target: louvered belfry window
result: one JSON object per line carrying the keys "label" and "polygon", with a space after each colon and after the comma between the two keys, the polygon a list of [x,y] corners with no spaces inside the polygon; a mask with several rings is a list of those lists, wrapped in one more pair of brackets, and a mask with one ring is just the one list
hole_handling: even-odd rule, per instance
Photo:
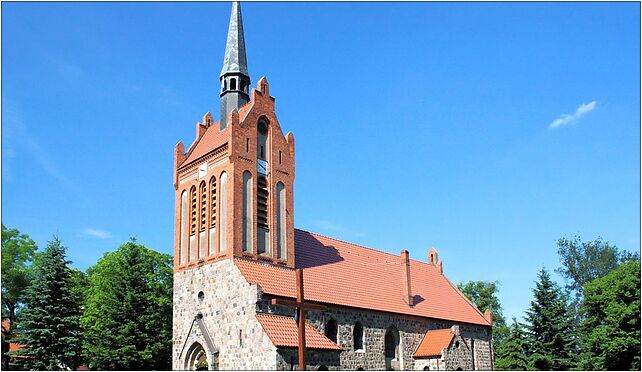
{"label": "louvered belfry window", "polygon": [[196,233],[197,213],[197,199],[196,188],[194,187],[193,186],[190,192],[191,202],[191,209],[190,207],[191,215],[191,222],[190,235],[194,235]]}
{"label": "louvered belfry window", "polygon": [[213,177],[210,182],[211,207],[210,211],[211,215],[210,227],[216,227],[216,179]]}
{"label": "louvered belfry window", "polygon": [[201,200],[200,201],[200,227],[199,231],[204,231],[206,227],[207,217],[206,213],[207,211],[207,190],[206,183],[202,182],[200,186],[200,196]]}
{"label": "louvered belfry window", "polygon": [[257,220],[258,226],[267,230],[268,228],[268,196],[267,179],[264,177],[259,177],[257,184]]}

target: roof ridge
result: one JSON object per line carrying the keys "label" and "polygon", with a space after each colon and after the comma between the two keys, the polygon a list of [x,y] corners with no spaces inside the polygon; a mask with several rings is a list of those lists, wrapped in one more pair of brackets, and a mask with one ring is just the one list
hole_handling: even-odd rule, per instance
{"label": "roof ridge", "polygon": [[492,326],[492,323],[488,322],[488,321],[484,315],[471,300],[468,299],[466,295],[464,295],[462,291],[455,285],[444,275],[445,276],[443,276],[447,283],[452,286],[459,295],[472,306],[472,307],[484,320],[488,325]]}

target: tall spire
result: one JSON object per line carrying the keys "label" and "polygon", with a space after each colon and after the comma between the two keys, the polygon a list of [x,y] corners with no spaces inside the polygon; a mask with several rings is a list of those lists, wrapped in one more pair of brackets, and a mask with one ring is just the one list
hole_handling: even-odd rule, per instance
{"label": "tall spire", "polygon": [[244,105],[249,101],[249,90],[250,78],[247,69],[247,63],[241,10],[239,1],[234,1],[232,6],[223,66],[220,76],[221,88],[221,113],[220,130],[224,129],[227,125],[227,116],[233,109],[238,109]]}
{"label": "tall spire", "polygon": [[227,73],[240,73],[248,76],[244,35],[240,3],[237,1],[233,1],[227,37],[226,47],[223,66],[221,73],[221,77]]}

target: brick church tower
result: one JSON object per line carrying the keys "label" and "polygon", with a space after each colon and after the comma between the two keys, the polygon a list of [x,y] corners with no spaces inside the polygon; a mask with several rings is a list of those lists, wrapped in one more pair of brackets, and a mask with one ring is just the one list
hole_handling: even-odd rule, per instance
{"label": "brick church tower", "polygon": [[236,1],[232,7],[223,66],[220,76],[220,95],[221,119],[215,123],[210,113],[206,114],[201,122],[196,124],[196,139],[186,153],[182,141],[176,145],[174,158],[175,216],[174,264],[177,271],[195,269],[214,261],[234,257],[246,257],[294,267],[293,193],[294,169],[294,136],[290,133],[284,136],[275,113],[275,99],[270,96],[268,81],[264,78],[259,80],[257,89],[250,89],[250,77],[248,73],[240,5]]}

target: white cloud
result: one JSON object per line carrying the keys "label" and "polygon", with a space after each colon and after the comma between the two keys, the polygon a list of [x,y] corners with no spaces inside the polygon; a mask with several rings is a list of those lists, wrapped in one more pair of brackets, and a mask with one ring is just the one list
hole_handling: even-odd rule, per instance
{"label": "white cloud", "polygon": [[595,109],[597,102],[593,100],[591,103],[585,104],[580,105],[573,114],[563,114],[559,117],[549,124],[549,128],[552,129],[573,123],[583,116],[585,114]]}
{"label": "white cloud", "polygon": [[108,232],[103,230],[90,228],[87,228],[82,231],[82,235],[88,236],[99,239],[108,239],[112,237],[111,233]]}

